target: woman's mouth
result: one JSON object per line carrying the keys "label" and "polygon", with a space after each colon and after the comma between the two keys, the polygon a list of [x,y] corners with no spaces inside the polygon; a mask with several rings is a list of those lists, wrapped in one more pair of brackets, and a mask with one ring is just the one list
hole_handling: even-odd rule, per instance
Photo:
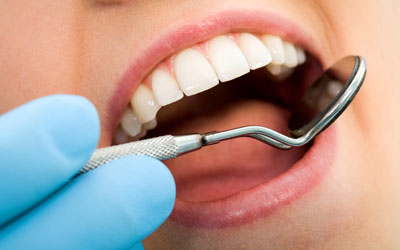
{"label": "woman's mouth", "polygon": [[[290,77],[296,67],[301,65],[307,60],[304,50],[274,35],[243,33],[232,33],[215,37],[209,40],[186,49],[170,57],[157,66],[136,90],[131,99],[130,103],[123,114],[117,131],[114,138],[115,143],[119,144],[140,139],[146,135],[147,131],[155,128],[157,124],[156,116],[160,108],[176,102],[182,99],[184,95],[193,96],[216,87],[218,84],[231,81],[249,73],[253,70],[264,68],[265,77],[269,76],[278,82]],[[204,102],[197,105],[204,107]],[[223,94],[217,98],[224,98]]]}
{"label": "woman's mouth", "polygon": [[[282,133],[289,134],[287,125],[291,110],[302,93],[321,71],[321,63],[307,48],[309,42],[305,48],[291,39],[303,35],[289,35],[281,37],[275,33],[255,32],[256,28],[237,31],[235,27],[231,27],[229,32],[221,33],[195,44],[181,48],[161,61],[144,77],[130,84],[131,88],[136,88],[122,114],[114,134],[113,143],[118,144],[139,140],[143,138],[169,134],[201,133],[224,130],[241,126],[252,125],[266,126]],[[250,139],[237,139],[206,148],[165,162],[174,176],[177,186],[177,199],[174,211],[170,217],[172,221],[188,226],[207,228],[217,228],[238,225],[251,222],[259,217],[268,215],[281,206],[286,205],[299,198],[319,182],[333,160],[334,152],[334,128],[330,128],[315,139],[312,145],[287,151],[279,150]],[[293,34],[302,33],[298,29]]]}

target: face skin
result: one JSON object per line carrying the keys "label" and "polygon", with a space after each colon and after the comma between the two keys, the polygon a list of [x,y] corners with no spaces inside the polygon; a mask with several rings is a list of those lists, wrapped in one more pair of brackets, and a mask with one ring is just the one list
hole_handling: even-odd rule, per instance
{"label": "face skin", "polygon": [[377,1],[297,0],[222,0],[126,1],[66,0],[62,1],[46,0],[29,1],[15,0],[0,0],[0,92],[0,113],[4,113],[34,98],[56,93],[67,93],[85,96],[98,108],[102,124],[101,147],[110,145],[113,132],[106,125],[111,116],[107,105],[119,81],[128,68],[152,41],[172,28],[207,17],[211,13],[225,9],[259,9],[282,13],[299,23],[312,35],[323,54],[322,63],[327,66],[345,55],[358,54],[366,58],[368,71],[367,78],[357,98],[336,123],[337,150],[334,162],[328,175],[314,188],[303,197],[265,217],[243,226],[209,230],[185,227],[168,220],[144,242],[145,249],[400,249],[400,216],[400,170],[400,132],[400,81],[398,56],[400,52],[400,3],[394,0]]}

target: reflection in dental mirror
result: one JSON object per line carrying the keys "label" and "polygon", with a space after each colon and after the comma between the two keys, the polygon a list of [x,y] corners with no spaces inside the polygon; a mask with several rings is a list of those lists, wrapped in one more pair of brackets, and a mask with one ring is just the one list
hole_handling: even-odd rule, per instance
{"label": "reflection in dental mirror", "polygon": [[[353,81],[357,68],[358,61],[356,57],[350,56],[342,59],[336,63],[321,76],[313,84],[304,94],[299,102],[296,106],[289,123],[289,128],[293,137],[300,137],[306,133],[322,120],[329,110],[338,102],[340,98]],[[349,101],[345,105],[342,110],[338,110],[334,117],[325,127],[329,126],[340,114],[346,107],[357,92],[360,86],[357,86],[354,93],[350,93],[353,95]]]}

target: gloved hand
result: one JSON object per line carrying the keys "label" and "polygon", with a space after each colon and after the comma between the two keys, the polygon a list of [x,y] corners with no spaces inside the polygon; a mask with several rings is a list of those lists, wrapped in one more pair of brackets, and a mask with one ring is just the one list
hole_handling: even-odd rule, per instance
{"label": "gloved hand", "polygon": [[128,157],[120,159],[73,179],[71,179],[87,161],[97,145],[99,134],[99,123],[97,113],[92,104],[82,97],[66,95],[57,95],[38,99],[0,116],[0,249],[75,249],[144,249],[140,241],[152,232],[165,220],[172,210],[175,198],[175,185],[169,170],[159,161],[146,157]]}

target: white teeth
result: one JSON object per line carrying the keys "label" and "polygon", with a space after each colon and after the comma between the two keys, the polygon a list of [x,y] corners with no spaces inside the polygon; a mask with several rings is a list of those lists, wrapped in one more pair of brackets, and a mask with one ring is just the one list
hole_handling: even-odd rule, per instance
{"label": "white teeth", "polygon": [[282,65],[270,64],[266,66],[266,67],[270,73],[271,75],[276,76],[280,74],[283,70],[283,66]]}
{"label": "white teeth", "polygon": [[166,71],[162,69],[156,69],[152,75],[152,89],[155,97],[158,102],[162,106],[164,106],[177,101],[183,97],[183,92],[181,91],[175,78]]}
{"label": "white teeth", "polygon": [[174,65],[176,77],[180,86],[183,91],[187,96],[194,95],[201,92],[211,88],[215,86],[219,83],[218,78],[211,65],[202,54],[198,51],[194,49],[186,49],[178,54],[175,59]]}
{"label": "white teeth", "polygon": [[270,53],[272,58],[272,63],[275,64],[282,64],[285,62],[285,58],[283,44],[282,39],[276,36],[270,35],[262,35],[262,40]]}
{"label": "white teeth", "polygon": [[131,102],[132,108],[138,119],[142,124],[150,121],[154,119],[156,116],[157,111],[160,109],[160,106],[156,100],[151,90],[148,89],[148,88],[141,84],[137,89],[131,99]]}
{"label": "white teeth", "polygon": [[317,107],[318,111],[322,111],[328,106],[332,99],[328,96],[327,95],[324,95],[320,96],[318,100]]}
{"label": "white teeth", "polygon": [[143,129],[148,130],[154,129],[157,125],[157,120],[155,119],[152,120],[144,124],[143,125]]}
{"label": "white teeth", "polygon": [[[273,77],[275,83],[281,82],[290,76],[298,65],[303,64],[306,60],[306,54],[303,49],[272,35],[255,35],[248,33],[239,33],[228,35],[221,35],[201,44],[181,51],[158,66],[144,82],[152,86],[140,84],[130,100],[130,104],[124,112],[113,138],[113,143],[118,144],[139,140],[145,136],[148,130],[154,129],[157,125],[157,112],[162,106],[166,106],[183,98],[184,94],[188,96],[194,95],[209,89],[219,84],[219,81],[226,82],[241,76],[253,70],[265,67]],[[332,81],[326,90],[325,96],[310,99],[316,107],[323,108],[328,102],[330,97],[335,97],[342,87],[340,83]]]}
{"label": "white teeth", "polygon": [[242,33],[239,37],[238,43],[240,48],[244,55],[250,67],[250,69],[254,70],[264,66],[268,64],[272,61],[272,58],[269,52],[263,43],[255,36],[249,33]]}
{"label": "white teeth", "polygon": [[121,126],[128,135],[132,137],[135,136],[140,133],[142,125],[141,124],[131,108],[127,108],[124,112],[123,114],[120,122]]}
{"label": "white teeth", "polygon": [[249,72],[250,70],[245,57],[239,48],[233,40],[226,36],[220,36],[213,39],[209,42],[208,46],[210,61],[213,67],[217,74],[220,81],[223,82],[228,81],[243,75]]}
{"label": "white teeth", "polygon": [[342,90],[343,86],[341,82],[336,80],[330,80],[327,84],[326,88],[319,92],[317,97],[314,93],[314,95],[309,97],[317,101],[316,102],[316,106],[319,111],[321,111],[327,107],[330,103],[339,93]]}
{"label": "white teeth", "polygon": [[121,126],[118,126],[114,134],[113,139],[113,143],[116,144],[121,144],[125,143],[129,141],[129,137],[128,135]]}
{"label": "white teeth", "polygon": [[295,48],[293,45],[293,44],[287,42],[283,42],[284,53],[285,57],[285,61],[283,65],[284,65],[291,68],[296,67],[298,63],[297,60],[297,53]]}
{"label": "white teeth", "polygon": [[329,82],[327,86],[327,92],[329,96],[333,98],[337,96],[343,87],[343,86],[339,81],[333,80]]}
{"label": "white teeth", "polygon": [[129,141],[136,141],[141,139],[146,136],[147,132],[147,130],[142,130],[137,136],[129,138]]}
{"label": "white teeth", "polygon": [[305,53],[303,49],[296,46],[296,51],[298,63],[299,65],[304,63],[306,61],[306,57]]}
{"label": "white teeth", "polygon": [[267,70],[269,71],[271,75],[273,75],[275,79],[277,82],[281,82],[288,78],[293,72],[294,70],[294,68],[289,68],[285,66],[281,65],[278,65],[270,64],[266,66]]}

